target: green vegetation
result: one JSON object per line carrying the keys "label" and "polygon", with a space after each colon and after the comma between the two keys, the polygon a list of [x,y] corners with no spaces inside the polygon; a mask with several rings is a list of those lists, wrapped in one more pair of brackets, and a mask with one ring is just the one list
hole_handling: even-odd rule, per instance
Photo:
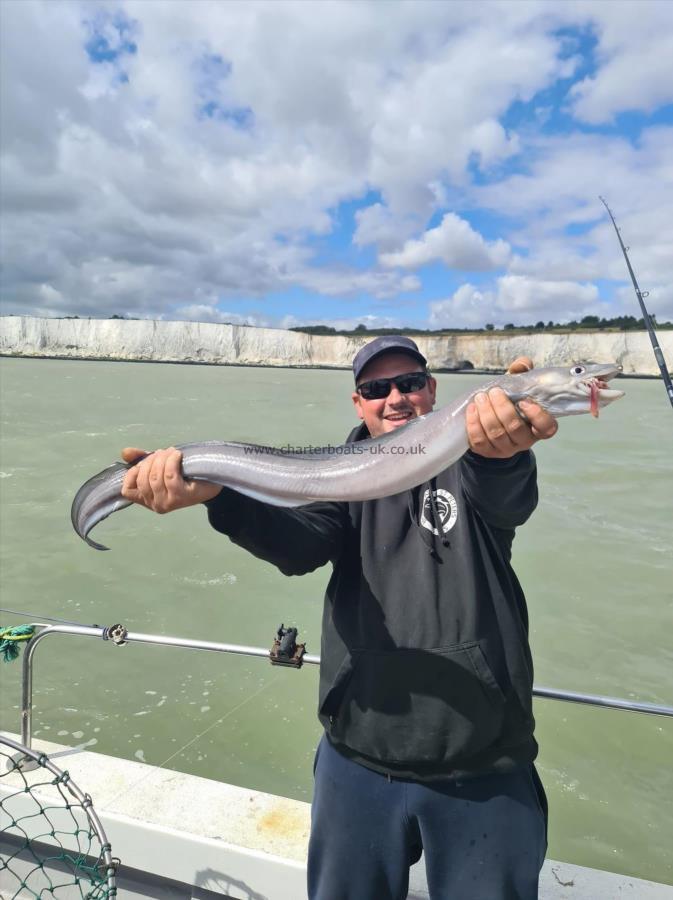
{"label": "green vegetation", "polygon": [[[561,333],[580,331],[603,331],[607,332],[640,331],[646,330],[644,320],[629,316],[623,316],[606,319],[591,315],[587,315],[580,320],[561,323],[539,321],[534,324],[518,325],[507,323],[500,328],[489,322],[482,328],[460,328],[424,329],[407,326],[396,328],[369,328],[361,322],[353,330],[340,330],[330,326],[320,325],[304,325],[292,327],[290,331],[315,335],[365,336],[370,337],[403,333],[410,335],[425,336],[438,336],[454,334],[466,334],[515,332],[527,334],[540,332]],[[658,330],[673,330],[673,322],[658,322],[655,315],[651,315],[652,324]],[[122,314],[113,314],[107,318],[115,320],[141,321],[138,317],[134,317]],[[66,315],[53,317],[63,319],[98,319],[103,317],[90,316]],[[241,324],[225,322],[220,324]]]}
{"label": "green vegetation", "polygon": [[[118,320],[124,320],[139,321],[138,317],[133,317],[122,314],[114,314],[108,317],[109,319]],[[77,319],[84,318],[88,320],[100,318],[101,317],[93,317],[91,316],[81,317],[78,315],[66,315],[68,316],[57,317],[55,318],[72,319]]]}
{"label": "green vegetation", "polygon": [[[492,332],[523,333],[527,334],[540,332],[561,333],[572,331],[604,331],[609,332],[646,330],[643,318],[637,319],[633,316],[623,316],[607,319],[587,315],[580,320],[561,323],[539,321],[535,324],[519,325],[508,323],[501,329],[489,322],[482,328],[447,328],[435,330],[408,327],[398,328],[376,328],[368,329],[366,325],[360,323],[354,330],[338,330],[332,327],[321,325],[292,327],[292,331],[318,335],[360,336],[365,335],[373,337],[401,333],[422,336]],[[656,317],[651,315],[652,323],[658,330],[673,330],[673,322],[657,322]]]}

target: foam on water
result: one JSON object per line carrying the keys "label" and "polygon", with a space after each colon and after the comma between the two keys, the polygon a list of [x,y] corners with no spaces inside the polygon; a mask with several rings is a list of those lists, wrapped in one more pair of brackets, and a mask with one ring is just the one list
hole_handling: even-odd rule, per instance
{"label": "foam on water", "polygon": [[237,576],[231,573],[225,573],[221,575],[213,578],[202,577],[204,578],[197,578],[185,576],[181,579],[184,583],[197,585],[200,586],[216,586],[226,584],[235,584],[237,581]]}

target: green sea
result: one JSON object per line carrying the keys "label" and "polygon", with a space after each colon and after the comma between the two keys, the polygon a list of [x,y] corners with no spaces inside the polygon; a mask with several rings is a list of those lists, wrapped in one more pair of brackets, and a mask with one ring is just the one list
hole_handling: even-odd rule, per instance
{"label": "green sea", "polygon": [[[318,653],[321,610],[327,568],[301,578],[288,578],[242,551],[210,528],[201,506],[162,517],[134,507],[103,522],[94,535],[112,550],[99,554],[73,533],[68,513],[75,491],[90,475],[117,459],[122,446],[155,447],[202,439],[239,440],[278,445],[340,443],[354,423],[349,372],[50,360],[2,359],[0,363],[0,605],[22,614],[0,613],[0,625],[15,625],[51,615],[84,624],[122,624],[134,631],[269,647],[280,622],[297,626],[311,653]],[[537,685],[673,705],[673,592],[671,522],[673,502],[673,416],[661,382],[624,379],[625,398],[602,412],[598,421],[586,416],[563,419],[557,437],[537,448],[541,503],[531,520],[516,533],[513,562],[528,597]],[[44,641],[35,656],[35,736],[305,800],[311,799],[313,754],[320,732],[316,717],[317,669],[273,669],[265,660],[137,644],[121,647],[84,637],[54,636]],[[550,857],[673,884],[673,720],[538,699],[539,769],[550,799]],[[20,664],[1,666],[0,729],[19,732]],[[439,375],[440,405],[483,380],[480,376]]]}

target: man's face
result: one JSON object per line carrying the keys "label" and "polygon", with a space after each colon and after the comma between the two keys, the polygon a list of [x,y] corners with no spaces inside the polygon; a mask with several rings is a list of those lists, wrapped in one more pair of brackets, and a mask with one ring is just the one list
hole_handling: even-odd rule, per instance
{"label": "man's face", "polygon": [[[351,395],[359,418],[364,421],[372,437],[377,437],[390,432],[403,425],[411,419],[430,412],[434,406],[436,391],[436,380],[430,376],[425,387],[419,391],[402,394],[394,384],[388,396],[378,400],[366,400],[356,392]],[[371,380],[424,371],[423,366],[409,354],[394,352],[383,354],[370,362],[358,377],[358,385]]]}

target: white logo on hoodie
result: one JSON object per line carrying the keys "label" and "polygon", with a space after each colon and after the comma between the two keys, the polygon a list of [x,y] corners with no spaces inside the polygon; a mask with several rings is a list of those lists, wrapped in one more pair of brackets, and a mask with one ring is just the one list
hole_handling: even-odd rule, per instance
{"label": "white logo on hoodie", "polygon": [[[449,492],[440,488],[433,492],[439,517],[441,522],[442,532],[446,533],[453,528],[457,520],[458,512],[458,506],[455,497]],[[429,490],[426,490],[423,497],[420,524],[439,537],[439,532],[434,523],[435,519],[433,513]]]}

